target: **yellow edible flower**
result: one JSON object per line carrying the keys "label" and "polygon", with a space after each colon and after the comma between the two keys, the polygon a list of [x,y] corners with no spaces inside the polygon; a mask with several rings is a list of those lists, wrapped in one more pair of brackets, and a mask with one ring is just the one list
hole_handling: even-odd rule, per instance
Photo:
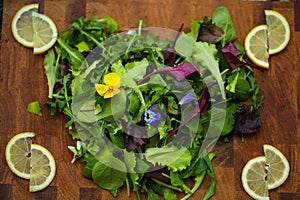
{"label": "yellow edible flower", "polygon": [[95,84],[95,86],[96,90],[99,95],[104,97],[105,98],[110,98],[114,96],[114,95],[119,93],[120,92],[119,88],[120,80],[120,76],[116,73],[109,73],[104,76],[104,80],[103,80],[105,84]]}

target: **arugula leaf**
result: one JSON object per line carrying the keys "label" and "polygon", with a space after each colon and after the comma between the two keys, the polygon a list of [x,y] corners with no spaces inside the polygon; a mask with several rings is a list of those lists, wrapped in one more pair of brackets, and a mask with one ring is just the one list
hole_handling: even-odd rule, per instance
{"label": "arugula leaf", "polygon": [[83,170],[82,174],[87,178],[92,179],[92,172],[95,165],[98,161],[94,156],[87,152],[86,152],[84,156],[81,160],[84,162],[86,162],[86,165]]}
{"label": "arugula leaf", "polygon": [[163,196],[165,200],[176,200],[177,199],[177,195],[175,194],[173,190],[167,188],[163,188]]}
{"label": "arugula leaf", "polygon": [[232,19],[229,11],[226,7],[222,6],[220,6],[215,9],[212,15],[212,19],[213,23],[222,28],[224,32],[224,36],[222,40],[221,41],[223,48],[227,43],[231,42],[237,38],[237,36]]}
{"label": "arugula leaf", "polygon": [[77,48],[79,52],[90,51],[90,49],[86,42],[84,41],[82,41],[76,45]]}
{"label": "arugula leaf", "polygon": [[[182,198],[182,200],[186,200],[194,194],[198,189],[201,185],[205,177],[206,173],[208,174],[211,179],[212,182],[211,183],[208,187],[204,196],[203,199],[209,199],[214,193],[214,189],[216,184],[216,180],[214,176],[213,166],[211,162],[212,158],[213,159],[215,155],[216,154],[210,153],[203,157],[198,157],[194,163],[199,163],[200,160],[201,164],[201,170],[197,174],[195,177],[195,183],[190,193],[189,193]],[[198,169],[196,164],[196,166],[192,167],[196,170]],[[194,155],[196,155],[199,153],[197,152],[194,153],[198,153]]]}
{"label": "arugula leaf", "polygon": [[145,184],[143,184],[142,190],[145,194],[146,192],[147,199],[150,200],[159,200],[159,196],[150,188]]}
{"label": "arugula leaf", "polygon": [[73,28],[81,33],[83,42],[84,40],[88,41],[89,43],[93,42],[96,45],[101,46],[101,44],[99,40],[101,40],[105,38],[103,29],[104,27],[103,23],[100,21],[95,17],[94,16],[94,21],[88,20],[83,17],[79,17],[74,23],[73,21],[72,28]]}
{"label": "arugula leaf", "polygon": [[179,171],[179,176],[183,179],[185,179],[191,177],[195,177],[199,175],[207,170],[207,166],[204,161],[203,158],[199,157],[199,153],[200,147],[194,147],[196,148],[191,148],[190,153],[191,151],[192,158],[191,165],[189,166],[184,170],[180,172]]}
{"label": "arugula leaf", "polygon": [[182,188],[185,193],[191,193],[191,191],[181,178],[177,172],[170,171],[170,175],[171,183],[174,187],[175,186]]}
{"label": "arugula leaf", "polygon": [[114,33],[118,31],[118,24],[114,19],[109,16],[105,16],[101,21],[107,22],[106,23],[106,28],[108,33]]}
{"label": "arugula leaf", "polygon": [[209,154],[208,155],[204,157],[204,159],[208,167],[207,173],[210,178],[211,182],[207,189],[206,190],[205,194],[203,198],[203,200],[207,200],[212,196],[213,196],[215,192],[216,180],[214,172],[213,166],[211,161],[214,156],[215,155]]}
{"label": "arugula leaf", "polygon": [[64,51],[68,53],[69,57],[68,56],[71,65],[72,71],[72,72],[74,75],[77,74],[80,69],[80,67],[84,60],[84,58],[81,53],[77,50],[71,47],[61,38],[57,38],[57,41],[60,46],[59,47]]}

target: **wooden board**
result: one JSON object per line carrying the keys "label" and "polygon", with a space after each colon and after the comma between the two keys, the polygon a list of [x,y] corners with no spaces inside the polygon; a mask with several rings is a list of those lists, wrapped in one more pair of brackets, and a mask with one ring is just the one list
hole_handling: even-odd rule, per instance
{"label": "wooden board", "polygon": [[[265,102],[261,110],[262,127],[254,137],[247,137],[243,144],[241,138],[235,135],[230,138],[230,142],[225,144],[221,142],[214,148],[217,158],[213,161],[217,178],[216,195],[211,199],[251,199],[243,190],[240,179],[241,171],[246,162],[251,158],[259,155],[263,155],[262,144],[269,143],[279,148],[287,157],[291,165],[291,172],[287,181],[280,187],[270,192],[271,200],[283,199],[290,200],[300,199],[300,127],[299,123],[300,115],[300,67],[300,4],[295,2],[267,2],[232,0],[210,0],[202,1],[192,0],[188,1],[174,0],[161,1],[157,0],[140,1],[136,0],[116,0],[112,1],[104,0],[48,0],[30,1],[4,0],[1,50],[0,87],[0,199],[80,199],[85,200],[94,199],[113,199],[108,192],[99,188],[91,181],[84,178],[81,173],[83,168],[82,163],[71,164],[72,154],[67,148],[68,145],[75,145],[64,126],[66,119],[60,113],[50,117],[49,108],[43,108],[43,116],[41,117],[28,113],[26,109],[29,102],[38,101],[42,103],[47,101],[47,83],[42,64],[44,55],[33,55],[32,50],[24,47],[15,41],[12,35],[10,25],[15,12],[24,5],[29,3],[38,2],[40,6],[40,12],[44,13],[51,17],[57,25],[59,31],[66,29],[78,17],[82,16],[89,17],[96,15],[100,18],[109,15],[119,22],[121,27],[136,27],[140,18],[149,26],[169,28],[176,30],[184,23],[184,31],[189,31],[190,24],[192,19],[202,20],[205,15],[210,16],[215,7],[222,5],[228,7],[232,15],[238,36],[237,41],[242,44],[246,35],[254,26],[265,23],[263,9],[273,9],[282,13],[287,19],[291,28],[291,39],[287,48],[281,53],[270,58],[270,69],[266,71],[255,70],[255,74],[261,87],[262,93],[265,97]],[[57,165],[57,174],[50,187],[41,192],[33,193],[28,192],[29,183],[13,174],[7,166],[4,155],[5,145],[14,134],[26,131],[32,131],[37,133],[33,143],[38,143],[48,148],[54,155]],[[206,181],[201,188],[191,199],[201,199],[208,183]],[[122,190],[118,199],[135,199],[135,195],[127,196],[126,191]]]}

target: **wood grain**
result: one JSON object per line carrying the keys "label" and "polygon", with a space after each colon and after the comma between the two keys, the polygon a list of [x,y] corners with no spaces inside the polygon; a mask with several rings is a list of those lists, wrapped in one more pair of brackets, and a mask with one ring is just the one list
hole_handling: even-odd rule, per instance
{"label": "wood grain", "polygon": [[[294,2],[266,2],[234,0],[212,0],[202,1],[192,0],[188,1],[174,0],[161,1],[157,0],[130,0],[126,1],[120,0],[111,1],[107,0],[33,0],[15,1],[4,0],[2,31],[1,36],[0,87],[0,199],[6,200],[15,199],[80,199],[84,200],[95,199],[113,199],[109,192],[101,189],[91,181],[84,178],[81,173],[84,166],[80,163],[71,164],[72,154],[67,148],[68,145],[75,145],[64,126],[66,118],[59,113],[54,116],[50,116],[49,108],[43,107],[43,116],[39,117],[25,111],[28,103],[34,101],[47,102],[47,83],[42,64],[44,55],[33,55],[32,50],[22,46],[15,41],[11,33],[10,23],[17,10],[26,4],[36,2],[40,5],[39,11],[48,15],[54,20],[61,34],[77,17],[84,16],[89,18],[96,14],[99,18],[109,15],[119,22],[121,27],[136,27],[140,19],[150,26],[167,28],[177,30],[183,22],[185,31],[189,31],[190,24],[192,19],[200,20],[205,16],[211,16],[213,10],[220,5],[226,6],[231,12],[238,36],[237,42],[242,43],[248,32],[256,25],[265,23],[263,9],[273,9],[282,13],[287,19],[291,28],[291,39],[287,48],[280,53],[270,57],[270,69],[266,71],[255,70],[255,74],[260,85],[262,93],[265,97],[265,102],[261,110],[262,127],[257,134],[252,137],[247,137],[244,144],[236,134],[232,136],[229,143],[218,142],[214,149],[217,156],[213,162],[217,178],[216,195],[211,199],[235,199],[240,200],[251,199],[243,190],[240,179],[242,169],[248,160],[259,155],[263,155],[262,144],[268,143],[277,147],[286,155],[291,165],[291,172],[287,181],[280,187],[269,192],[272,200],[300,200],[300,194],[300,125],[299,121],[300,117],[300,72],[299,68],[300,58],[300,3]],[[5,145],[14,134],[25,131],[32,131],[37,133],[32,142],[41,144],[51,151],[56,160],[57,166],[57,174],[50,187],[40,192],[30,194],[28,182],[12,174],[6,164],[4,155]],[[191,199],[201,199],[208,184],[207,179],[203,185]],[[118,199],[135,199],[134,195],[127,197],[126,191],[122,190]]]}

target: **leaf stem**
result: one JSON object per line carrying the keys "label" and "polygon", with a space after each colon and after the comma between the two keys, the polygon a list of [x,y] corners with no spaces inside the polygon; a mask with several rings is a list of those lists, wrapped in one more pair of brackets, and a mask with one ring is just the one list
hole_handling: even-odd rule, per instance
{"label": "leaf stem", "polygon": [[89,38],[98,46],[103,47],[101,43],[99,42],[97,41],[99,40],[97,40],[91,35],[84,31],[85,30],[80,29],[80,32],[84,35],[85,35]]}
{"label": "leaf stem", "polygon": [[194,194],[198,189],[203,181],[204,177],[205,177],[206,171],[203,171],[200,175],[195,178],[195,183],[192,189],[191,188],[191,193],[188,194],[184,196],[181,200],[186,200]]}
{"label": "leaf stem", "polygon": [[59,44],[70,56],[71,57],[75,58],[77,61],[82,62],[83,62],[82,58],[81,58],[70,50],[70,47],[69,47],[63,42],[61,38],[58,38],[57,41]]}
{"label": "leaf stem", "polygon": [[141,35],[142,25],[142,20],[139,20],[138,34],[139,35]]}
{"label": "leaf stem", "polygon": [[138,190],[137,189],[136,194],[137,200],[141,200]]}
{"label": "leaf stem", "polygon": [[126,181],[127,193],[128,198],[130,195],[130,187],[128,177],[127,177],[125,181]]}
{"label": "leaf stem", "polygon": [[179,188],[171,185],[169,185],[163,182],[156,179],[152,178],[153,181],[164,187],[174,190],[181,192],[183,191]]}

